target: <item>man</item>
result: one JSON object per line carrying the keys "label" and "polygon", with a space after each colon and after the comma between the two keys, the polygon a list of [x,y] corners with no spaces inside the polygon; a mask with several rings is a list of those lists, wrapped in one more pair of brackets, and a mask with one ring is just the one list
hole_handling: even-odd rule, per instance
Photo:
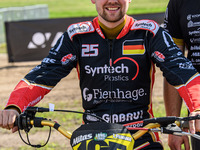
{"label": "man", "polygon": [[[187,0],[170,0],[166,12],[165,21],[164,19],[165,28],[170,34],[173,37],[174,41],[181,50],[185,53],[185,46],[188,50],[188,56],[187,54],[188,59],[190,59],[193,65],[197,70],[199,73],[200,71],[200,54],[199,56],[200,50],[200,1],[198,0],[189,1]],[[164,96],[165,102],[166,112],[168,116],[180,116],[180,112],[182,103],[182,100],[178,93],[172,86],[168,84],[166,80],[164,80]],[[189,150],[189,142],[188,138],[184,136],[182,137],[175,136],[171,135],[169,135],[168,145],[169,145],[172,150],[177,150],[181,149],[181,144],[183,143],[184,144],[186,149]],[[193,149],[200,149],[200,145],[198,140],[191,138],[192,140],[192,145]]]}
{"label": "man", "polygon": [[[168,81],[177,88],[179,92],[184,98],[193,115],[199,114],[197,110],[200,106],[199,97],[193,89],[200,86],[200,77],[190,62],[183,56],[181,52],[173,42],[170,35],[151,20],[143,20],[137,21],[126,15],[131,0],[91,0],[96,6],[98,16],[94,20],[70,25],[67,30],[60,38],[55,46],[50,50],[49,54],[40,65],[35,68],[22,79],[11,94],[6,107],[0,114],[0,124],[3,128],[12,129],[13,132],[17,130],[13,126],[14,119],[18,114],[25,110],[27,106],[34,106],[64,77],[68,75],[73,68],[77,68],[80,80],[80,85],[82,96],[83,107],[86,112],[94,114],[101,117],[106,121],[112,123],[119,123],[121,124],[153,117],[151,98],[155,71],[154,64],[160,67]],[[147,133],[135,142],[135,149],[143,148],[144,149],[163,149],[159,139],[158,134],[153,134]],[[99,120],[84,114],[83,120],[86,124],[98,121]],[[199,130],[200,126],[191,121],[191,132],[194,133],[195,129]]]}

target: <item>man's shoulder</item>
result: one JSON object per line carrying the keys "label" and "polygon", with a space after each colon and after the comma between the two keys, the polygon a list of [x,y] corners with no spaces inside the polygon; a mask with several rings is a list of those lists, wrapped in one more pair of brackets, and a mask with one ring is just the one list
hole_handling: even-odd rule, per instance
{"label": "man's shoulder", "polygon": [[136,20],[133,24],[131,28],[131,30],[147,30],[151,32],[155,35],[159,29],[160,27],[158,23],[152,20],[144,19],[142,20]]}
{"label": "man's shoulder", "polygon": [[68,27],[67,31],[69,35],[70,39],[74,38],[72,37],[78,34],[83,34],[90,33],[95,31],[95,29],[92,22],[90,21],[84,21],[86,22],[81,22],[73,24],[72,24]]}

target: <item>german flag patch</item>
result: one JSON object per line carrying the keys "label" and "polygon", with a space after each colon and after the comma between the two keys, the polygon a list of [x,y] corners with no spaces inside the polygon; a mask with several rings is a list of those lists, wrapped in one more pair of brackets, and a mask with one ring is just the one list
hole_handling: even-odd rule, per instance
{"label": "german flag patch", "polygon": [[123,47],[122,54],[125,55],[143,55],[145,53],[145,49],[143,43],[141,42],[125,41],[123,45]]}

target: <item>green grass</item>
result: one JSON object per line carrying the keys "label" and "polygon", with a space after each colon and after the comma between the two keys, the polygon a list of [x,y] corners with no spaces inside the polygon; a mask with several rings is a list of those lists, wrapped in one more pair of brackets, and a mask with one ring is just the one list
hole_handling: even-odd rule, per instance
{"label": "green grass", "polygon": [[2,44],[0,44],[0,53],[6,53],[6,44],[4,43]]}
{"label": "green grass", "polygon": [[[30,5],[43,4],[47,4],[49,9],[50,17],[51,18],[55,18],[72,17],[91,16],[95,16],[97,15],[95,7],[96,6],[91,3],[91,0],[74,0],[76,1],[70,0],[0,0],[0,7],[18,7]],[[168,1],[169,0],[133,0],[130,4],[128,14],[151,13],[158,12],[164,12],[166,8]]]}

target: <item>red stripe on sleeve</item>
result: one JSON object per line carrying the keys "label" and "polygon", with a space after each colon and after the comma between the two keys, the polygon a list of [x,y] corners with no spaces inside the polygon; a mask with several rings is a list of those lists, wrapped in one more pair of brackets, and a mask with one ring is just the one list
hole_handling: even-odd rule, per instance
{"label": "red stripe on sleeve", "polygon": [[190,111],[191,112],[195,110],[200,108],[200,76],[198,76],[196,77],[192,80],[185,86],[180,87],[178,90],[178,91],[180,95],[184,100],[186,104]]}
{"label": "red stripe on sleeve", "polygon": [[36,85],[30,84],[30,85],[23,81],[20,81],[15,88],[11,94],[9,98],[8,102],[6,106],[7,107],[11,105],[13,105],[18,106],[21,110],[22,113],[26,108],[28,106],[33,106],[37,104],[44,96],[45,95],[51,90],[43,88]]}

